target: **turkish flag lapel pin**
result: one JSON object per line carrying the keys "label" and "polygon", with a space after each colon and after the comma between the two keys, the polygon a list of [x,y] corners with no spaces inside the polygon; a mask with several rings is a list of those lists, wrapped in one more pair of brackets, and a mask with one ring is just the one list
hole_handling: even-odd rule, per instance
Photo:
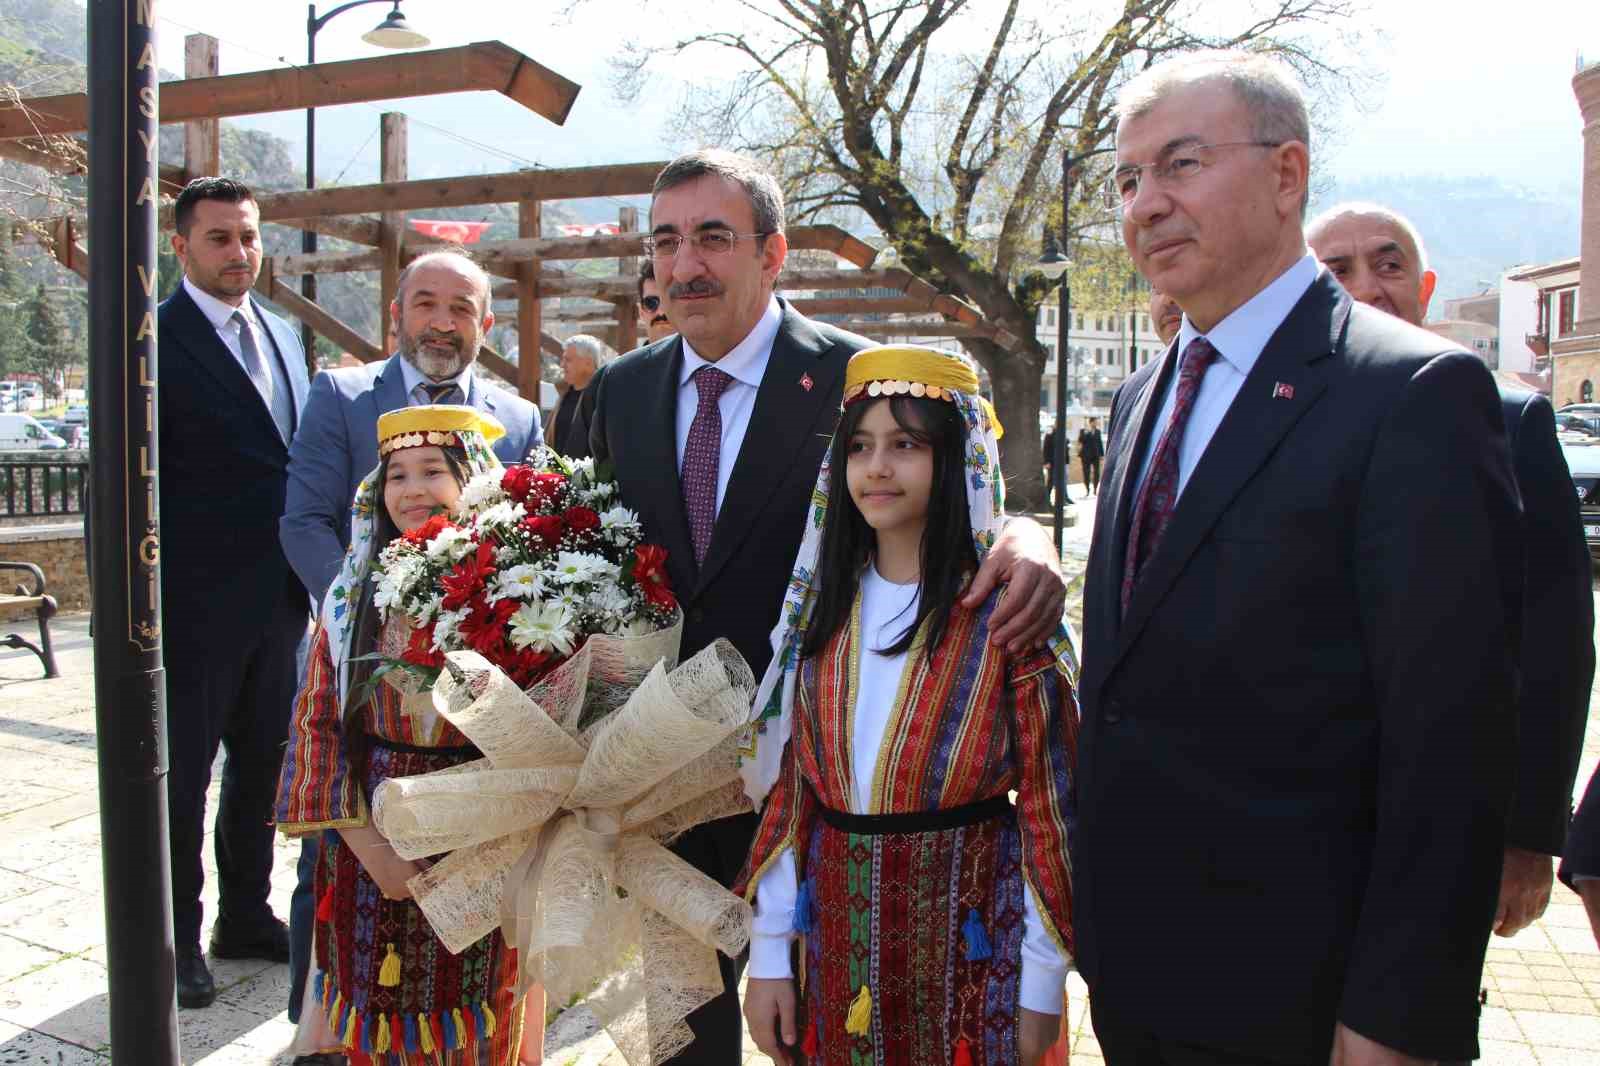
{"label": "turkish flag lapel pin", "polygon": [[809,373],[803,373],[799,381],[800,386],[807,392],[811,391],[814,383]]}
{"label": "turkish flag lapel pin", "polygon": [[1293,399],[1295,392],[1293,385],[1280,382],[1274,384],[1273,395],[1273,399]]}

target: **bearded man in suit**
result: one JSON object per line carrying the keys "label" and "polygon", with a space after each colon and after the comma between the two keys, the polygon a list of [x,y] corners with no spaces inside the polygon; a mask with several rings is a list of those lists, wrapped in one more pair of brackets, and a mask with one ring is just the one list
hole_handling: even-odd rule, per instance
{"label": "bearded man in suit", "polygon": [[262,255],[258,206],[249,187],[229,179],[208,177],[189,182],[176,200],[173,248],[184,269],[183,281],[159,309],[159,414],[163,640],[168,693],[169,813],[178,1001],[185,1008],[206,1007],[215,999],[215,985],[200,946],[205,798],[218,746],[227,751],[214,836],[220,902],[210,941],[213,957],[288,960],[288,933],[267,904],[273,852],[272,808],[295,682],[295,656],[306,626],[307,596],[277,541],[276,528],[283,510],[291,439],[304,409],[308,387],[304,356],[294,330],[251,298]]}
{"label": "bearded man in suit", "polygon": [[1095,1030],[1108,1063],[1397,1064],[1477,1056],[1478,977],[1496,905],[1511,783],[1512,707],[1522,578],[1520,516],[1495,385],[1481,359],[1351,298],[1307,251],[1302,225],[1310,166],[1309,125],[1302,90],[1277,60],[1243,53],[1197,53],[1150,68],[1120,94],[1113,190],[1121,202],[1123,238],[1140,272],[1185,311],[1176,342],[1119,388],[1111,412],[1108,455],[1086,579],[1075,913],[1079,965],[1090,988]]}
{"label": "bearded man in suit", "polygon": [[[668,549],[668,570],[685,614],[682,656],[694,654],[719,636],[730,640],[760,677],[772,654],[768,643],[801,541],[810,495],[840,411],[845,364],[868,340],[804,318],[773,292],[786,256],[783,195],[775,179],[757,163],[732,153],[710,150],[683,155],[664,168],[654,186],[648,244],[664,309],[679,333],[630,353],[602,369],[584,391],[578,419],[589,424],[592,456],[612,463],[625,504],[639,512],[647,539]],[[1066,593],[1050,539],[1036,522],[1014,518],[974,580],[968,601],[981,602],[999,581],[1010,581],[1011,592],[995,614],[992,640],[1020,649],[1042,641],[1059,620]],[[688,1017],[696,1041],[671,1061],[689,1066],[736,1066],[741,1060],[741,1021],[737,987],[743,961],[722,958],[724,992]],[[756,816],[743,814],[692,829],[675,844],[676,853],[725,885],[733,884],[749,849]],[[751,979],[789,976],[762,972]]]}

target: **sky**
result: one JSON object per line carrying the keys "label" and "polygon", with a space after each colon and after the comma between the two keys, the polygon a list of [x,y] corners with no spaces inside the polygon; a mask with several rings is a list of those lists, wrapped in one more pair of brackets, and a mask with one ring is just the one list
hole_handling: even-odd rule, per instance
{"label": "sky", "polygon": [[[1334,124],[1338,132],[1315,165],[1339,179],[1416,175],[1485,176],[1554,196],[1577,196],[1582,161],[1581,122],[1570,84],[1580,50],[1590,62],[1600,61],[1600,0],[1520,0],[1514,5],[1455,0],[1371,0],[1370,18],[1383,37],[1367,56],[1382,81],[1360,108],[1347,101]],[[585,0],[571,17],[559,13],[569,0],[403,0],[404,15],[438,47],[499,38],[584,87],[565,126],[560,128],[490,92],[318,110],[318,180],[371,181],[376,177],[378,114],[385,109],[408,112],[412,177],[511,170],[530,165],[565,166],[664,159],[689,146],[668,141],[662,121],[688,84],[678,75],[716,76],[707,50],[663,68],[637,106],[620,106],[610,88],[607,60],[627,40],[650,41],[696,28],[681,13],[710,11],[715,0]],[[200,30],[219,37],[224,74],[305,62],[305,5],[294,0],[257,0],[252,5],[200,0],[157,0],[158,30],[162,67],[181,72],[184,35]],[[332,60],[384,54],[359,38],[387,13],[387,6],[373,4],[342,13],[317,35],[318,59]],[[238,120],[286,137],[303,154],[303,112]]]}

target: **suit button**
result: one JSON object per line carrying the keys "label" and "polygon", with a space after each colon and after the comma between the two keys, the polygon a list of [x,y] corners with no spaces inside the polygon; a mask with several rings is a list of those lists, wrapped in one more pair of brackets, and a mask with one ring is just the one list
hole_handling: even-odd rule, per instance
{"label": "suit button", "polygon": [[1113,700],[1107,706],[1102,715],[1102,720],[1108,724],[1116,724],[1122,720],[1122,705],[1120,701]]}

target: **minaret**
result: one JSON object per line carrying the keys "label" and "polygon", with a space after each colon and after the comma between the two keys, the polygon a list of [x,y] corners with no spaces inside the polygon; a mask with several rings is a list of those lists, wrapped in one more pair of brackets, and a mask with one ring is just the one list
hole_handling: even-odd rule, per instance
{"label": "minaret", "polygon": [[1584,153],[1580,223],[1580,278],[1577,322],[1573,333],[1551,344],[1554,367],[1552,398],[1557,404],[1577,399],[1577,382],[1583,379],[1600,381],[1600,62],[1591,62],[1576,73],[1572,82],[1583,122]]}

